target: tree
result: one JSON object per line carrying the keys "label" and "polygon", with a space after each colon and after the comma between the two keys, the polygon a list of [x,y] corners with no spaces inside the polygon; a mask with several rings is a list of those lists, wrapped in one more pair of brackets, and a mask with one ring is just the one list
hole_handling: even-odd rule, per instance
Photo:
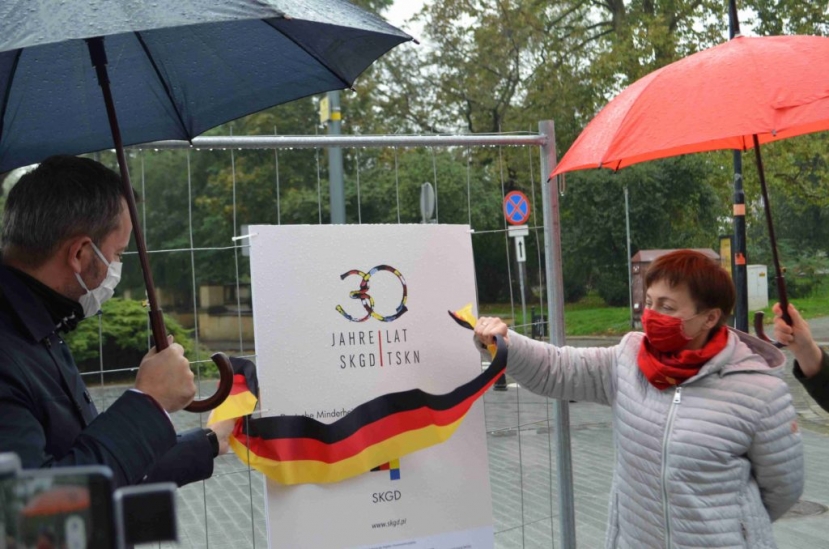
{"label": "tree", "polygon": [[[719,0],[619,0],[542,2],[538,0],[437,0],[425,6],[420,15],[425,35],[422,45],[405,44],[393,50],[359,77],[356,93],[343,93],[344,133],[536,131],[539,119],[555,119],[557,143],[563,151],[607,101],[635,79],[680,57],[726,39],[726,3]],[[146,175],[147,231],[151,248],[188,249],[191,241],[200,251],[153,254],[153,264],[159,286],[174,287],[189,303],[193,287],[203,282],[230,283],[247,272],[246,260],[237,255],[230,240],[244,223],[326,223],[330,217],[325,152],[309,149],[292,151],[204,151],[191,153],[189,173],[183,153],[132,155],[133,174],[143,161]],[[568,194],[562,199],[563,239],[576,253],[566,253],[563,266],[568,296],[575,298],[596,287],[613,303],[625,296],[622,182],[630,189],[631,203],[642,210],[632,213],[634,248],[713,245],[729,214],[727,206],[730,154],[712,154],[696,159],[659,162],[611,173],[568,174]],[[503,228],[499,199],[511,188],[539,194],[537,164],[527,150],[504,147],[466,150],[344,149],[348,222],[419,221],[419,185],[437,179],[440,222],[470,222],[479,232]],[[764,147],[768,169],[786,218],[779,224],[785,239],[800,238],[804,248],[819,253],[825,240],[821,205],[826,203],[825,137],[809,136]],[[304,134],[319,132],[316,99],[306,98],[247,117],[214,130],[223,135]],[[763,31],[824,31],[820,7],[787,0],[752,0],[741,6],[755,11],[753,24]],[[481,300],[504,299],[507,290],[503,235],[476,234],[474,239]],[[746,187],[750,204],[756,204],[757,190],[752,164],[746,161]],[[757,208],[751,208],[747,219],[750,230],[761,227]],[[131,286],[141,287],[136,269],[124,275]],[[389,0],[362,3],[381,12]],[[537,261],[534,238],[527,255]],[[801,235],[804,221],[812,228],[809,235]],[[475,200],[470,212],[467,187]]]}
{"label": "tree", "polygon": [[[100,381],[109,383],[134,378],[136,369],[149,349],[149,331],[146,308],[139,301],[114,298],[103,304],[103,316],[83,320],[75,330],[68,333],[65,339],[81,372],[87,373],[100,372]],[[177,322],[169,316],[164,319],[167,330],[184,348],[186,356],[191,360],[201,358],[188,332]],[[217,373],[216,366],[210,363],[202,373],[211,376]]]}
{"label": "tree", "polygon": [[705,248],[717,246],[718,218],[728,214],[728,206],[718,198],[720,192],[710,184],[712,168],[707,155],[691,155],[632,166],[616,173],[605,170],[578,172],[568,175],[567,192],[561,199],[562,223],[562,253],[566,257],[565,272],[582,278],[565,278],[566,294],[578,297],[584,285],[595,288],[606,302],[613,305],[627,305],[629,296],[625,214],[623,193],[626,186],[629,190],[632,254],[642,249]]}

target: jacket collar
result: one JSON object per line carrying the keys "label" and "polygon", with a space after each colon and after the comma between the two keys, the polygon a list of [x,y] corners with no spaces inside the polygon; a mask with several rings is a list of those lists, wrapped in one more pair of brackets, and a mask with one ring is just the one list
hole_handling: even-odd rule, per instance
{"label": "jacket collar", "polygon": [[722,375],[741,372],[753,372],[771,375],[780,376],[786,363],[785,355],[778,349],[772,345],[744,332],[729,327],[729,339],[726,348],[704,365],[698,374],[686,382],[687,383],[715,373]]}
{"label": "jacket collar", "polygon": [[55,331],[55,325],[42,301],[34,295],[27,285],[13,272],[4,265],[0,264],[0,290],[11,306],[11,310],[20,320],[28,333],[34,341],[39,342]]}

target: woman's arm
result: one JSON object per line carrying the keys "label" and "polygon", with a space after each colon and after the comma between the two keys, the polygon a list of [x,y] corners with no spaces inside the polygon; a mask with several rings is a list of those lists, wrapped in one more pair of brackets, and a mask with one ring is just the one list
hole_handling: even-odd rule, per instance
{"label": "woman's arm", "polygon": [[804,465],[802,441],[796,420],[796,414],[791,401],[791,396],[785,383],[781,379],[779,384],[771,394],[748,453],[748,457],[752,464],[753,473],[759,486],[763,503],[772,521],[783,515],[798,499],[802,493],[804,484]]}
{"label": "woman's arm", "polygon": [[567,347],[558,347],[531,339],[508,330],[507,326],[501,319],[482,317],[477,323],[475,330],[476,340],[483,345],[491,344],[495,333],[504,336],[509,346],[507,373],[527,389],[538,394],[560,399],[597,402],[610,405],[615,393],[615,369],[620,346],[583,348]]}

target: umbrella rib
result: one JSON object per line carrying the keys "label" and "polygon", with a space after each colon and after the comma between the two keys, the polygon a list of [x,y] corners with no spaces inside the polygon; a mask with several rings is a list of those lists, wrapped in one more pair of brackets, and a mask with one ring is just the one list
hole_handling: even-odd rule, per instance
{"label": "umbrella rib", "polygon": [[17,50],[9,76],[8,82],[2,99],[2,105],[0,108],[0,139],[2,139],[6,111],[15,75],[20,57],[22,53],[22,48]]}
{"label": "umbrella rib", "polygon": [[178,108],[167,82],[161,74],[153,56],[140,33],[137,31],[134,33],[164,90],[171,105],[175,113],[181,127],[185,135],[188,136],[189,141],[192,137]]}
{"label": "umbrella rib", "polygon": [[[333,69],[321,58],[314,52],[309,50],[291,36],[287,34],[273,24],[270,19],[261,20],[292,42],[316,60],[323,67],[340,80],[344,84],[344,88],[350,88],[351,84],[345,77]],[[287,18],[277,18],[287,20]]]}

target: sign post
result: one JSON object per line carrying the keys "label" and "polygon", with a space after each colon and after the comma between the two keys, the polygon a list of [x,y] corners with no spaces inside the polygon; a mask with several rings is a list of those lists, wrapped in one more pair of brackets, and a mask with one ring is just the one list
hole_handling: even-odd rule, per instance
{"label": "sign post", "polygon": [[[509,236],[514,238],[515,252],[518,269],[520,293],[523,320],[522,333],[526,334],[527,315],[526,310],[525,274],[526,250],[524,238],[529,232],[526,223],[530,217],[531,209],[529,201],[524,193],[520,191],[511,191],[505,197],[503,203],[503,209],[506,221],[509,225],[508,230]],[[495,384],[494,389],[499,390],[506,390],[506,379],[503,375]]]}
{"label": "sign post", "polygon": [[421,185],[420,202],[420,210],[422,218],[422,223],[433,223],[432,216],[434,212],[436,203],[436,198],[433,186],[430,182],[425,182]]}

